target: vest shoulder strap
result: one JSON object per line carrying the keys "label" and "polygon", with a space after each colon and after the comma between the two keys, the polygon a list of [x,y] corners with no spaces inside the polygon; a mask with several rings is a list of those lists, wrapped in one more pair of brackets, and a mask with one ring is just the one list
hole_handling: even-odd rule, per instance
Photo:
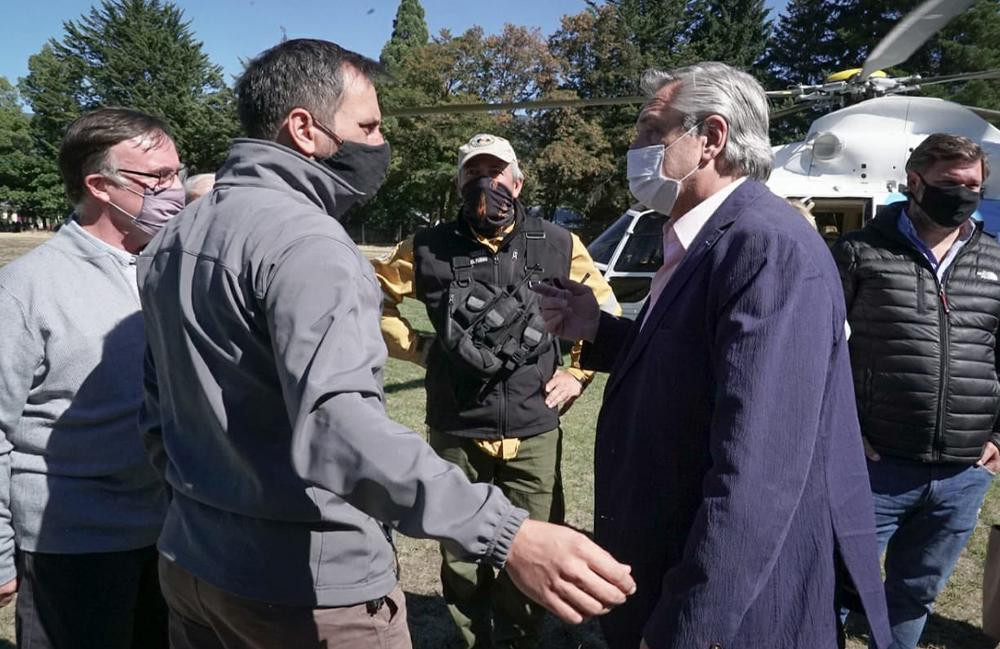
{"label": "vest shoulder strap", "polygon": [[522,232],[525,238],[525,268],[529,269],[533,267],[537,268],[539,272],[545,272],[540,263],[545,258],[544,249],[547,235],[541,220],[535,217],[526,217],[522,224]]}
{"label": "vest shoulder strap", "polygon": [[472,280],[472,271],[473,265],[470,257],[463,255],[456,255],[451,258],[451,265],[454,281],[460,286],[464,287],[470,285]]}

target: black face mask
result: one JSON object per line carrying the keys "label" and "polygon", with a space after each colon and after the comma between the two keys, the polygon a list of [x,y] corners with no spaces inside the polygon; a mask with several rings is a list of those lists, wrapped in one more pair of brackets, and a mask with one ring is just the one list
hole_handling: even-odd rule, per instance
{"label": "black face mask", "polygon": [[469,181],[462,188],[463,203],[461,213],[466,222],[477,232],[485,236],[496,236],[500,230],[514,222],[515,216],[514,197],[507,187],[489,177],[481,177]]}
{"label": "black face mask", "polygon": [[350,186],[364,194],[356,204],[367,202],[378,190],[384,182],[391,156],[390,144],[372,145],[349,141],[343,141],[335,153],[318,161],[333,171]]}
{"label": "black face mask", "polygon": [[370,200],[382,185],[386,176],[391,156],[391,150],[387,141],[380,145],[372,145],[351,141],[346,141],[337,136],[334,132],[314,119],[314,124],[338,145],[338,150],[330,156],[317,160],[332,171],[341,179],[363,195],[350,202],[344,201],[346,207],[342,210],[338,209],[339,214],[334,216],[338,217],[349,209],[363,204]]}
{"label": "black face mask", "polygon": [[955,228],[960,226],[971,217],[978,207],[981,197],[980,193],[959,185],[942,187],[928,184],[922,175],[918,174],[923,184],[923,197],[918,201],[914,194],[910,194],[912,199],[933,222],[944,228]]}

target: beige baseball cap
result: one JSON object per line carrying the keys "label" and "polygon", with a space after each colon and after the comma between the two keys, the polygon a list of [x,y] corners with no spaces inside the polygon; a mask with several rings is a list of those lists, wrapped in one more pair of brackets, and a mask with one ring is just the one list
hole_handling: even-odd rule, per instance
{"label": "beige baseball cap", "polygon": [[479,155],[491,155],[509,164],[517,159],[514,151],[510,143],[507,139],[489,134],[483,133],[473,136],[468,142],[459,148],[458,167],[459,172],[468,160]]}

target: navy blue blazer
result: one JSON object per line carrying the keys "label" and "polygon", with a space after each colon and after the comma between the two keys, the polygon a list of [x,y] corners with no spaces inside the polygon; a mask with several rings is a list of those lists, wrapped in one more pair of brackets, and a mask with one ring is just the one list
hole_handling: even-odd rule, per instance
{"label": "navy blue blazer", "polygon": [[637,649],[641,633],[652,649],[732,648],[761,649],[835,649],[839,637],[834,593],[837,579],[850,575],[880,647],[888,646],[890,636],[875,537],[873,506],[859,428],[844,328],[845,304],[836,266],[823,240],[793,208],[758,182],[746,181],[727,198],[697,236],[640,331],[645,309],[634,323],[603,314],[596,341],[584,346],[583,366],[611,372],[598,423],[595,457],[595,537],[619,560],[631,565],[639,590],[628,602],[602,618],[602,627],[612,648]]}

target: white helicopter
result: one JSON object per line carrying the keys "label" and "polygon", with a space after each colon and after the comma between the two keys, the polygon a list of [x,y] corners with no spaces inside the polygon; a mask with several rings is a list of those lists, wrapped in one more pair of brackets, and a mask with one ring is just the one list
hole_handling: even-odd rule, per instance
{"label": "white helicopter", "polygon": [[[772,120],[817,106],[844,106],[813,121],[805,140],[774,147],[774,167],[767,184],[776,194],[808,204],[821,234],[831,242],[843,233],[863,226],[885,205],[905,198],[905,162],[912,150],[927,136],[938,131],[964,135],[981,144],[992,160],[1000,160],[1000,131],[981,117],[1000,117],[1000,111],[965,106],[936,98],[905,96],[927,85],[1000,78],[1000,69],[930,78],[918,76],[890,77],[880,70],[903,63],[934,34],[976,0],[928,0],[906,15],[874,48],[862,67],[833,74],[822,83],[766,92],[769,98],[793,103],[771,111]],[[626,314],[634,317],[648,295],[650,279],[662,263],[662,225],[666,217],[640,205],[634,205],[587,247],[610,283]],[[386,115],[402,116],[441,113],[553,108],[643,103],[644,97],[613,97],[576,100],[533,101],[501,104],[446,105],[422,108],[386,110]],[[988,179],[977,216],[992,233],[1000,232],[1000,172]]]}
{"label": "white helicopter", "polygon": [[[877,68],[901,64],[934,33],[972,4],[973,0],[929,0],[907,15],[876,47],[861,68],[830,75],[823,84],[767,93],[770,97],[794,99],[796,104],[771,113],[775,119],[816,105],[842,104],[863,99],[815,119],[803,141],[773,147],[775,163],[767,185],[777,194],[808,206],[819,231],[830,244],[845,232],[861,227],[886,205],[905,199],[905,162],[914,148],[927,136],[939,131],[965,136],[979,143],[993,161],[1000,160],[1000,131],[981,117],[1000,117],[1000,111],[965,106],[942,99],[904,95],[928,85],[1000,77],[1000,70],[922,79],[919,75],[891,78]],[[651,277],[662,263],[661,232],[666,217],[637,204],[588,246],[615,292],[626,314],[635,317],[647,298]],[[1000,174],[994,174],[985,184],[983,198],[975,217],[983,220],[988,232],[1000,233]]]}

